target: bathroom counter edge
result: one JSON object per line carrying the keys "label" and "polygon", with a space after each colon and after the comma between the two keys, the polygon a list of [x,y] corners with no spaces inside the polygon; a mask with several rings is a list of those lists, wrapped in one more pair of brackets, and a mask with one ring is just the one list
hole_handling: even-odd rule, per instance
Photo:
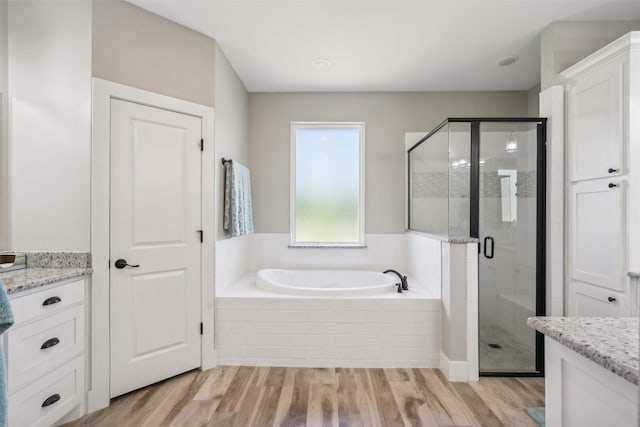
{"label": "bathroom counter edge", "polygon": [[24,269],[0,273],[0,278],[8,295],[13,297],[17,294],[63,280],[89,275],[94,271],[90,268],[28,268]]}
{"label": "bathroom counter edge", "polygon": [[638,371],[639,367],[638,358],[638,317],[530,317],[527,322],[529,326],[628,381],[638,386]]}

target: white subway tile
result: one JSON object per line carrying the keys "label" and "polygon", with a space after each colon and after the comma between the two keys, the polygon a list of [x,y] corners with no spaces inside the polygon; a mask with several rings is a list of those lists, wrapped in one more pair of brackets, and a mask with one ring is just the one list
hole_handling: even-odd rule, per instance
{"label": "white subway tile", "polygon": [[338,347],[377,347],[380,343],[380,337],[374,334],[370,335],[335,335],[335,345]]}

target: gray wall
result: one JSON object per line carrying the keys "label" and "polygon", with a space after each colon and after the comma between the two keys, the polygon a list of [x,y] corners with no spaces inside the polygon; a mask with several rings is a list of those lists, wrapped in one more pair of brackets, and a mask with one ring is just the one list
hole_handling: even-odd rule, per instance
{"label": "gray wall", "polygon": [[255,231],[265,233],[289,233],[289,216],[290,121],[365,121],[365,187],[365,227],[367,233],[402,233],[405,229],[405,198],[404,141],[406,132],[429,131],[446,117],[479,116],[527,116],[528,94],[523,92],[451,92],[427,93],[250,93],[249,162],[251,167]]}
{"label": "gray wall", "polygon": [[548,26],[541,34],[541,89],[545,90],[552,85],[558,83],[557,76],[560,72],[630,31],[640,30],[640,21],[613,21],[611,22],[556,22]]}
{"label": "gray wall", "polygon": [[249,96],[242,82],[238,77],[220,48],[216,45],[215,54],[215,135],[216,161],[215,165],[217,182],[216,203],[216,212],[219,216],[217,228],[217,238],[224,238],[224,233],[222,227],[222,203],[224,195],[224,169],[220,161],[222,157],[236,160],[246,165],[248,164]]}
{"label": "gray wall", "polygon": [[527,117],[539,117],[539,96],[541,89],[541,85],[537,85],[530,89],[527,93]]}
{"label": "gray wall", "polygon": [[8,85],[7,76],[8,72],[7,63],[8,16],[7,1],[0,1],[0,251],[8,250],[8,187],[8,162],[7,158],[8,154],[7,145],[7,93]]}
{"label": "gray wall", "polygon": [[123,1],[93,1],[93,56],[92,60],[93,76],[162,94],[209,106],[214,106],[214,73],[215,40]]}

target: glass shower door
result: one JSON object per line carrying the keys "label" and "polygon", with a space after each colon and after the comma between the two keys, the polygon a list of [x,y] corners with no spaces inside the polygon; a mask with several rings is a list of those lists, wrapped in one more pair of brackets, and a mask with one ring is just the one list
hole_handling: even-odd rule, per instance
{"label": "glass shower door", "polygon": [[517,122],[475,122],[478,137],[474,151],[477,158],[477,235],[480,239],[479,268],[479,361],[481,374],[534,374],[542,370],[542,357],[536,357],[537,349],[541,350],[540,337],[526,324],[527,318],[540,311],[539,289],[537,274],[541,274],[538,263],[538,212],[537,174],[540,160],[538,155],[539,135],[543,127],[537,123]]}

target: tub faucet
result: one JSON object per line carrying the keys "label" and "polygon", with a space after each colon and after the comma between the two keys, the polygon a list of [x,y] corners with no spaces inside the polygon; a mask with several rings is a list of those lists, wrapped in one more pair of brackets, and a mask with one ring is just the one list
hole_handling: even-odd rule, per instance
{"label": "tub faucet", "polygon": [[400,281],[397,285],[398,287],[398,293],[402,293],[403,290],[408,290],[407,276],[401,274],[395,270],[391,269],[390,269],[383,271],[383,274],[389,273],[393,273],[399,277]]}

